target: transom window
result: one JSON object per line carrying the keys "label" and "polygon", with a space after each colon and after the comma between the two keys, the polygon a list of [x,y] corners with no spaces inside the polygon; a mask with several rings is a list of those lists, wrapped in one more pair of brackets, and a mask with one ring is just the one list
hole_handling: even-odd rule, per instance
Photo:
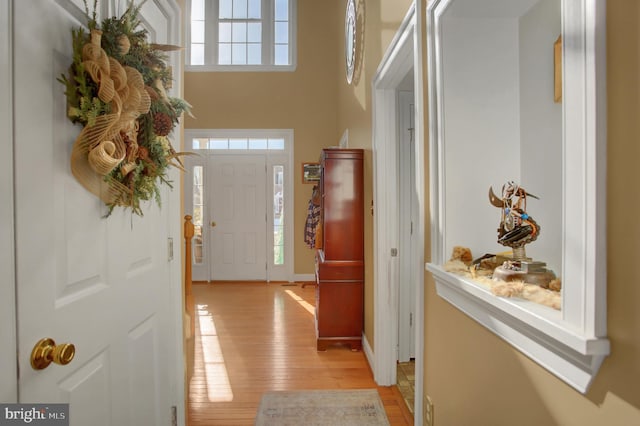
{"label": "transom window", "polygon": [[292,71],[295,67],[295,36],[294,32],[295,0],[190,0],[187,8],[190,12],[187,35],[188,39],[187,69],[191,71],[225,70],[230,71],[271,71],[275,70]]}
{"label": "transom window", "polygon": [[285,143],[284,138],[192,138],[192,149],[197,150],[203,149],[216,150],[285,150]]}

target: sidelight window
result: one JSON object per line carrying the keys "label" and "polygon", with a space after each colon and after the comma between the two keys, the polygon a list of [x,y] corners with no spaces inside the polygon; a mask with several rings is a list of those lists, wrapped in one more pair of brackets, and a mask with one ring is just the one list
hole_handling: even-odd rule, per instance
{"label": "sidelight window", "polygon": [[204,173],[203,166],[193,166],[193,216],[192,221],[194,225],[194,236],[192,240],[193,248],[193,264],[203,264],[203,258],[204,249],[203,228],[204,206]]}
{"label": "sidelight window", "polygon": [[274,210],[273,219],[273,230],[274,234],[273,247],[274,257],[273,261],[274,265],[284,265],[284,178],[284,165],[273,165],[273,206]]}

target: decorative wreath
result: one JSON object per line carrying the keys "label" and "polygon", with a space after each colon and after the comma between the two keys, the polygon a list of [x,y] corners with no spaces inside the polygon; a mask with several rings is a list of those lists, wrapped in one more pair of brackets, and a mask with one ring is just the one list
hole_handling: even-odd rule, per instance
{"label": "decorative wreath", "polygon": [[109,215],[117,205],[129,209],[142,216],[140,201],[154,199],[161,205],[159,186],[163,183],[173,187],[167,176],[168,166],[174,166],[184,171],[180,157],[185,154],[174,150],[168,137],[184,111],[190,114],[190,105],[184,100],[166,95],[172,81],[171,70],[166,64],[166,51],[181,49],[177,46],[148,43],[148,31],[140,27],[138,13],[145,0],[135,7],[132,0],[120,18],[115,17],[104,19],[99,26],[96,20],[97,0],[94,0],[92,16],[90,15],[86,0],[84,0],[88,31],[81,27],[72,30],[73,60],[67,75],[62,75],[59,81],[65,85],[69,120],[84,127],[76,140],[71,153],[71,171],[78,181],[88,190],[100,198],[109,208]]}

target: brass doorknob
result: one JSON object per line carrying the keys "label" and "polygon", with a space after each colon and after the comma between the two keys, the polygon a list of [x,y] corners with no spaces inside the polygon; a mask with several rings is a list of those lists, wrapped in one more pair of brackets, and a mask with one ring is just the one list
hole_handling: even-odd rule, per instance
{"label": "brass doorknob", "polygon": [[211,227],[215,227],[217,225],[215,221],[212,221],[211,223]]}
{"label": "brass doorknob", "polygon": [[72,361],[75,355],[75,345],[68,343],[57,345],[53,339],[49,338],[43,338],[34,347],[31,354],[31,365],[34,370],[41,370],[47,368],[52,362],[61,365],[67,365]]}

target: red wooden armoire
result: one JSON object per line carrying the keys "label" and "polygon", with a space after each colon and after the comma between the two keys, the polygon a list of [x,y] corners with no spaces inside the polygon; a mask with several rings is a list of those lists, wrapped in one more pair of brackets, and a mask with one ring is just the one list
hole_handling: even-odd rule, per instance
{"label": "red wooden armoire", "polygon": [[364,226],[363,149],[323,149],[321,157],[321,216],[320,227],[317,232],[318,248],[316,255],[316,323],[317,347],[319,351],[325,350],[327,346],[340,343],[350,345],[352,350],[360,350],[362,346],[363,315],[364,259]]}

